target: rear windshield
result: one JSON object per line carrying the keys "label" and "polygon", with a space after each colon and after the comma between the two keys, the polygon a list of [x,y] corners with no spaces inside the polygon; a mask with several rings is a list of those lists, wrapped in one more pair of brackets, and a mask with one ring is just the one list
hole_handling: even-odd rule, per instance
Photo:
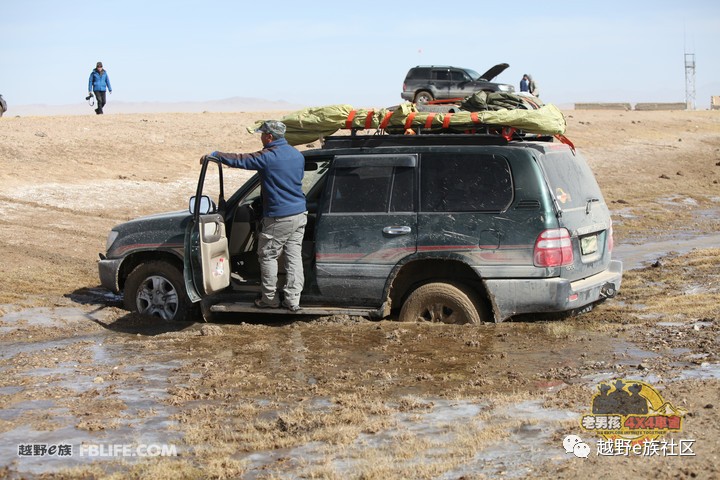
{"label": "rear windshield", "polygon": [[586,206],[588,200],[594,198],[602,201],[602,194],[593,174],[583,157],[577,152],[574,156],[570,151],[547,152],[541,159],[541,163],[546,175],[551,189],[559,203],[561,209],[567,209]]}

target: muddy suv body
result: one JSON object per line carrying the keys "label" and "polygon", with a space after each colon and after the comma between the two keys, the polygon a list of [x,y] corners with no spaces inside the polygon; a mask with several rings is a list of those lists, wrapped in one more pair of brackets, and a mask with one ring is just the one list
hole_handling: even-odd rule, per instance
{"label": "muddy suv body", "polygon": [[462,67],[431,65],[413,67],[408,72],[404,81],[401,97],[405,100],[420,104],[439,100],[462,99],[478,91],[495,92],[514,92],[514,86],[507,84],[495,83],[491,81],[510,66],[504,63],[494,66],[482,75],[471,69]]}
{"label": "muddy suv body", "polygon": [[[306,163],[305,191],[308,203],[308,223],[303,249],[306,282],[301,301],[302,314],[358,314],[380,318],[395,314],[402,320],[424,320],[459,323],[506,320],[518,314],[579,311],[614,295],[621,285],[622,263],[611,259],[612,231],[610,214],[592,172],[581,155],[565,144],[542,141],[506,140],[499,136],[448,135],[391,135],[328,137],[323,148],[304,152]],[[222,190],[222,164],[209,159],[204,165],[190,211],[147,217],[116,226],[109,236],[107,253],[100,256],[100,279],[105,288],[124,293],[127,308],[172,320],[185,319],[193,302],[201,302],[207,312],[259,312],[252,304],[260,290],[256,244],[260,180],[257,174],[226,200]],[[208,195],[211,187],[220,193]]]}

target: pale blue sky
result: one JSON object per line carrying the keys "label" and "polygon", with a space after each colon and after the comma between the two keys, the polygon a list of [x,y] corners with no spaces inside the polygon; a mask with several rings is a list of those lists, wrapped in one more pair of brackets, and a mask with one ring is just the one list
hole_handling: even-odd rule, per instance
{"label": "pale blue sky", "polygon": [[82,2],[74,0],[0,0],[0,92],[9,103],[62,105],[84,101],[90,71],[100,59],[109,73],[114,92],[109,102],[192,101],[216,100],[236,96],[285,101],[308,106],[347,103],[359,108],[392,106],[400,102],[400,91],[407,68],[419,64],[447,64],[470,67],[481,72],[495,64],[505,62],[511,66],[495,80],[517,85],[524,72],[532,74],[541,88],[541,99],[560,105],[586,101],[685,101],[684,52],[695,53],[697,107],[708,108],[710,95],[720,95],[720,3],[715,0],[664,1],[481,1],[469,2],[368,0],[359,2],[335,1],[152,1],[126,0]]}

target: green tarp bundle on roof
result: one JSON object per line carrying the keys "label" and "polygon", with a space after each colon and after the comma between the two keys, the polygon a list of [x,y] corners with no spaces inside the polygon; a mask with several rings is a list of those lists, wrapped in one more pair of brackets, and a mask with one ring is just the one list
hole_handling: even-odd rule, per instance
{"label": "green tarp bundle on roof", "polygon": [[[508,126],[528,133],[554,135],[564,133],[566,126],[565,118],[560,110],[552,104],[544,104],[534,97],[530,98],[512,94],[489,94],[479,92],[466,98],[461,105],[462,110],[452,113],[419,112],[416,105],[411,103],[404,103],[393,109],[355,109],[350,105],[334,105],[304,109],[292,113],[280,119],[287,127],[285,138],[292,145],[306,144],[331,135],[341,129],[381,129],[393,133],[400,133],[422,129],[434,131],[450,130],[455,131],[462,131],[484,126]],[[252,132],[261,125],[263,121],[259,121],[247,131]]]}

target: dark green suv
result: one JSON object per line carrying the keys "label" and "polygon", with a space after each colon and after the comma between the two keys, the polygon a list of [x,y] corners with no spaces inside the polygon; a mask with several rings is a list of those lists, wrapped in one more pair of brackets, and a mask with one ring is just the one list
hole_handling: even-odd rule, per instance
{"label": "dark green suv", "polygon": [[[452,323],[473,323],[504,320],[526,313],[580,311],[616,294],[621,285],[622,263],[610,258],[613,244],[610,214],[589,166],[578,152],[564,143],[476,134],[329,136],[322,148],[303,152],[306,160],[305,190],[309,214],[303,250],[306,281],[299,313],[317,315],[341,313],[383,318],[394,314],[404,321],[423,320]],[[225,199],[221,164],[210,158],[203,165],[196,193],[187,211],[142,218],[114,227],[99,265],[101,284],[115,292],[124,292],[126,308],[172,320],[188,319],[194,303],[200,302],[211,312],[260,312],[252,303],[260,291],[259,271],[256,249],[260,181],[257,175]],[[280,308],[276,313],[296,314]]]}

